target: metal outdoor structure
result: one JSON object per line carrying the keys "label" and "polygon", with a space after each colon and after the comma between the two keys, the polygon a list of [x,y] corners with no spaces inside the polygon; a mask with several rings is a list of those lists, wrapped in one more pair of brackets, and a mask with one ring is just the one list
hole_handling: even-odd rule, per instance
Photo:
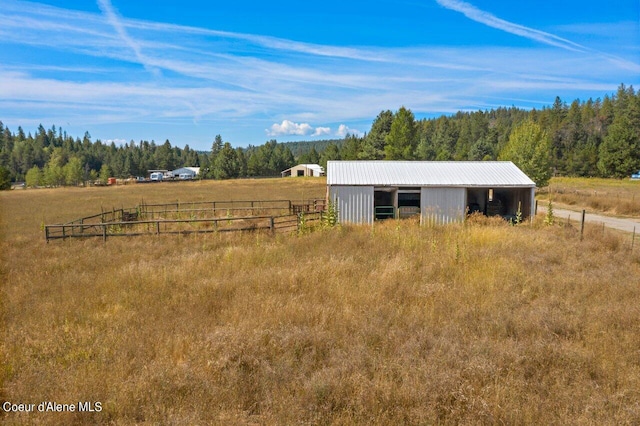
{"label": "metal outdoor structure", "polygon": [[304,176],[310,176],[317,177],[324,176],[324,168],[317,164],[299,164],[281,172],[282,177],[291,176],[291,177]]}
{"label": "metal outdoor structure", "polygon": [[534,213],[535,183],[511,162],[498,161],[488,162],[476,162],[374,161],[329,161],[327,167],[328,199],[335,203],[342,223],[371,223],[375,220],[391,217],[406,217],[418,214],[422,223],[447,223],[462,221],[467,213],[477,211],[489,215],[498,214],[504,217],[516,216],[518,210],[523,217],[532,217]]}
{"label": "metal outdoor structure", "polygon": [[202,202],[181,202],[157,204],[141,204],[133,208],[110,209],[97,214],[61,224],[44,225],[46,242],[56,239],[100,237],[106,241],[107,237],[173,234],[210,233],[267,230],[271,232],[290,232],[298,229],[303,218],[305,225],[310,225],[321,220],[325,207],[324,199],[300,200],[299,201],[287,200],[214,201]]}

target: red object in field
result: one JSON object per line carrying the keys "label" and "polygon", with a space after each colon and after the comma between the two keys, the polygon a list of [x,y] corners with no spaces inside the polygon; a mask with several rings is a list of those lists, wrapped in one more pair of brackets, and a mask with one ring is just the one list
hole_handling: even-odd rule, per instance
{"label": "red object in field", "polygon": [[108,178],[108,185],[115,185],[116,183],[116,178]]}

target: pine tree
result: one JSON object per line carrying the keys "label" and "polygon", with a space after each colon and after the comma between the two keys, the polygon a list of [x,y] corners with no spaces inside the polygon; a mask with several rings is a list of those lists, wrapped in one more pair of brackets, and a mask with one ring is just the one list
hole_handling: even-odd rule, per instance
{"label": "pine tree", "polygon": [[209,156],[209,174],[207,177],[215,178],[216,176],[215,167],[216,159],[223,147],[223,141],[221,135],[216,135],[212,144],[211,152]]}
{"label": "pine tree", "polygon": [[380,160],[384,159],[385,153],[386,137],[390,131],[394,116],[390,109],[379,113],[373,123],[369,133],[366,136],[362,142],[361,150],[357,153],[355,158],[346,158],[343,154],[343,159]]}
{"label": "pine tree", "polygon": [[364,140],[356,135],[346,135],[345,140],[340,151],[340,155],[343,160],[353,160],[362,159],[360,155],[362,151]]}
{"label": "pine tree", "polygon": [[386,160],[409,160],[414,159],[414,154],[417,143],[417,130],[413,113],[408,109],[401,107],[395,114],[391,125],[391,129],[385,139],[386,143],[384,150]]}
{"label": "pine tree", "polygon": [[640,137],[637,132],[633,129],[629,120],[625,115],[620,115],[615,118],[612,125],[610,126],[602,144],[600,145],[598,167],[603,176],[611,176],[621,178],[627,176],[640,169]]}
{"label": "pine tree", "polygon": [[332,142],[325,149],[322,154],[320,158],[320,164],[326,171],[327,162],[333,160],[341,160],[339,148],[336,144]]}
{"label": "pine tree", "polygon": [[0,190],[7,190],[11,188],[11,179],[9,170],[7,168],[0,166]]}
{"label": "pine tree", "polygon": [[226,142],[216,157],[214,165],[215,175],[215,179],[227,179],[239,177],[239,166],[236,151],[231,147],[230,143]]}

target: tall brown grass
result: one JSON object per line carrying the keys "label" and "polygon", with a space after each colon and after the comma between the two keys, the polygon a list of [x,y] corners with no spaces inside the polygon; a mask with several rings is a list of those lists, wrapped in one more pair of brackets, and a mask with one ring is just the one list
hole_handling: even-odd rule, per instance
{"label": "tall brown grass", "polygon": [[[640,422],[640,251],[630,252],[629,238],[588,227],[583,242],[573,228],[544,226],[538,222],[512,227],[500,221],[483,219],[444,227],[421,227],[413,221],[388,221],[372,227],[346,226],[299,236],[257,234],[169,236],[45,243],[39,227],[43,215],[62,221],[96,211],[84,205],[82,189],[67,191],[27,191],[1,194],[2,303],[0,399],[23,403],[101,401],[104,408],[100,413],[4,413],[0,419],[4,424],[482,424],[632,424]],[[247,197],[304,190],[323,195],[323,181],[298,182],[294,179],[255,181],[243,189]],[[102,202],[136,203],[141,195],[125,188],[99,193]],[[217,194],[226,187],[239,188],[245,183],[203,183],[204,194],[194,193],[194,198]]]}
{"label": "tall brown grass", "polygon": [[552,179],[548,187],[542,189],[539,193],[542,198],[546,199],[550,197],[557,203],[586,209],[591,211],[608,213],[616,215],[633,216],[640,217],[640,181],[626,179],[622,180],[612,179],[584,178],[559,178]]}

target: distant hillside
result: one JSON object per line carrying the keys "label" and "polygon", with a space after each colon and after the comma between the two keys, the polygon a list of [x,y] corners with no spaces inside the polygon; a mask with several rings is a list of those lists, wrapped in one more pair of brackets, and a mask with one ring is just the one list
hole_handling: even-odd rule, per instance
{"label": "distant hillside", "polygon": [[327,139],[329,140],[307,141],[283,142],[278,144],[286,146],[293,154],[295,158],[299,158],[304,155],[310,152],[314,148],[319,153],[323,152],[330,143],[335,143],[340,149],[344,143],[344,139]]}

